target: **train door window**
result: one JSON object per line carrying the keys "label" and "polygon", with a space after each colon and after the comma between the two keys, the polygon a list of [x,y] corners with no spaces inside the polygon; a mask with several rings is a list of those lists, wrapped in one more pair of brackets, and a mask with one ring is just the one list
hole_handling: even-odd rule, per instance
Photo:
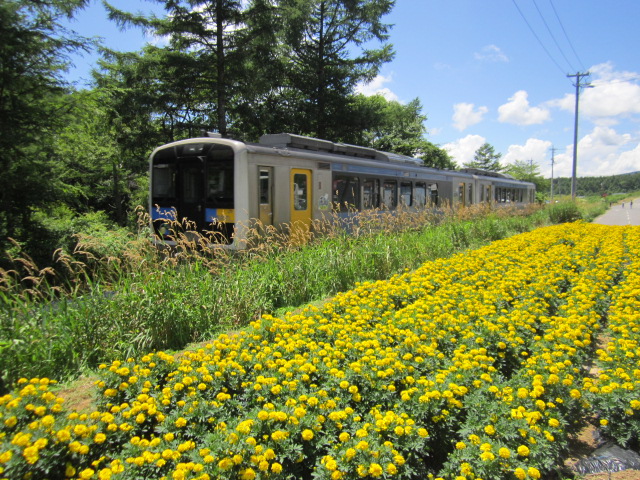
{"label": "train door window", "polygon": [[264,225],[272,225],[273,220],[272,201],[272,189],[273,167],[260,167],[259,172],[259,216],[260,222]]}
{"label": "train door window", "polygon": [[468,185],[468,193],[466,199],[467,197],[467,204],[469,205],[474,203],[473,198],[474,200],[473,193],[473,185],[474,184],[470,183]]}
{"label": "train door window", "polygon": [[401,205],[407,207],[412,205],[412,184],[409,182],[402,182],[400,185],[400,197]]}
{"label": "train door window", "polygon": [[423,207],[426,205],[427,197],[427,187],[425,183],[419,182],[415,184],[414,195],[414,206],[419,207]]}
{"label": "train door window", "polygon": [[428,187],[430,198],[429,196],[429,201],[432,205],[437,206],[439,205],[438,189],[438,185],[439,184],[435,183],[434,184],[430,184]]}
{"label": "train door window", "polygon": [[379,199],[380,181],[377,179],[363,179],[362,200],[362,205],[363,209],[379,208]]}
{"label": "train door window", "polygon": [[302,211],[303,210],[307,210],[308,206],[307,197],[308,199],[308,193],[307,174],[296,173],[293,177],[293,200],[294,210]]}
{"label": "train door window", "polygon": [[340,211],[346,211],[359,208],[359,178],[345,175],[336,175],[333,180],[333,201],[336,208]]}
{"label": "train door window", "polygon": [[480,201],[481,203],[484,202],[485,198],[485,187],[484,185],[480,185]]}
{"label": "train door window", "polygon": [[200,164],[190,165],[185,163],[182,172],[182,198],[185,203],[200,203],[203,197],[202,192],[202,167]]}
{"label": "train door window", "polygon": [[383,206],[388,209],[392,209],[396,208],[397,204],[397,182],[395,181],[387,180],[383,182],[382,201]]}
{"label": "train door window", "polygon": [[459,183],[458,190],[458,197],[459,201],[463,206],[465,202],[465,184],[463,183]]}

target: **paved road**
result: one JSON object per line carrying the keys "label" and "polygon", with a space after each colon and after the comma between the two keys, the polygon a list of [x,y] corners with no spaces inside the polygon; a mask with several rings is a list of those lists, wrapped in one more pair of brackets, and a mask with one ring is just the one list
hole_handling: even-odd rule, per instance
{"label": "paved road", "polygon": [[631,207],[629,202],[614,205],[604,214],[594,220],[593,223],[608,225],[629,225],[640,226],[640,199],[635,199],[633,203],[633,207]]}

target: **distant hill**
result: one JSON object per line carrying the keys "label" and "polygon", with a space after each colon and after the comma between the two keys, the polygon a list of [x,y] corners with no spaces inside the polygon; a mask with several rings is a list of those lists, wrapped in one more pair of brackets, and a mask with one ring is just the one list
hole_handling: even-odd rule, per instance
{"label": "distant hill", "polygon": [[[640,171],[611,176],[589,177],[578,177],[576,193],[579,196],[610,194],[625,192],[630,192],[640,190]],[[561,195],[571,193],[571,178],[560,177],[554,179],[554,194]]]}

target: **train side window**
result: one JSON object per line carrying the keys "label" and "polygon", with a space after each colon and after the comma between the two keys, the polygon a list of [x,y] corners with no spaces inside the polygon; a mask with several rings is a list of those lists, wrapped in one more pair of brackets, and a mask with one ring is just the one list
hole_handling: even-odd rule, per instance
{"label": "train side window", "polygon": [[414,205],[417,207],[423,207],[426,205],[427,197],[427,187],[425,183],[419,182],[415,184],[414,195]]}
{"label": "train side window", "polygon": [[363,179],[363,193],[362,204],[364,209],[379,208],[379,199],[380,181],[377,179]]}
{"label": "train side window", "polygon": [[403,206],[412,206],[412,184],[409,182],[402,182],[400,186],[400,201]]}
{"label": "train side window", "polygon": [[396,208],[397,204],[397,182],[395,181],[386,180],[383,184],[382,201],[383,206],[388,209],[392,209]]}
{"label": "train side window", "polygon": [[473,184],[469,183],[468,186],[467,204],[473,204]]}
{"label": "train side window", "polygon": [[345,175],[336,175],[333,180],[333,201],[335,206],[341,211],[347,211],[350,209],[359,209],[359,178]]}
{"label": "train side window", "polygon": [[307,183],[307,174],[300,174],[296,173],[294,176],[294,210],[307,210],[307,192],[308,188]]}

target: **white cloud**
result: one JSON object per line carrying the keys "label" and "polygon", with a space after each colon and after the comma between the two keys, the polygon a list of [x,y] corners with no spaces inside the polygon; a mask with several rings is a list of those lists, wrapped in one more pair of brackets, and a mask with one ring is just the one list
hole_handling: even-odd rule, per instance
{"label": "white cloud", "polygon": [[502,164],[512,164],[516,161],[528,161],[533,160],[540,168],[540,172],[546,171],[546,165],[550,163],[551,153],[550,149],[552,145],[550,141],[542,140],[534,138],[528,138],[524,145],[510,145],[507,152],[502,159]]}
{"label": "white cloud", "polygon": [[[592,131],[579,140],[578,148],[577,167],[576,171],[577,177],[594,176],[608,176],[622,174],[640,170],[640,143],[629,133],[619,134],[613,129],[608,127],[596,126]],[[571,177],[573,168],[573,144],[568,144],[564,153],[556,155],[556,163],[553,177]],[[550,177],[550,169],[545,175]]]}
{"label": "white cloud", "polygon": [[[589,117],[599,125],[611,126],[617,124],[619,120],[614,117],[628,117],[640,113],[640,86],[636,82],[640,77],[637,73],[615,71],[612,63],[608,62],[594,66],[590,68],[591,78],[587,81],[594,88],[585,88],[581,91],[579,108],[580,114]],[[548,104],[573,113],[575,107],[575,93],[566,94],[563,98],[552,101]],[[583,79],[585,83],[588,79]]]}
{"label": "white cloud", "polygon": [[481,106],[474,110],[475,105],[471,103],[458,103],[454,105],[453,126],[460,131],[462,131],[469,127],[482,121],[484,115],[488,112],[488,108],[484,106]]}
{"label": "white cloud", "polygon": [[499,62],[508,62],[509,60],[507,56],[502,51],[498,46],[492,44],[490,45],[484,46],[480,52],[475,52],[474,57],[478,60],[484,61]]}
{"label": "white cloud", "polygon": [[377,75],[370,83],[358,83],[355,88],[355,92],[368,96],[372,96],[377,94],[381,95],[389,101],[399,101],[399,97],[387,87],[382,86],[386,84],[392,82],[392,75],[387,76]]}
{"label": "white cloud", "polygon": [[465,137],[446,144],[442,146],[457,163],[460,166],[465,163],[473,161],[475,152],[487,141],[484,137],[477,135],[468,135]]}
{"label": "white cloud", "polygon": [[[628,163],[633,157],[637,160],[639,155],[625,152],[626,148],[632,141],[632,137],[629,133],[619,134],[613,129],[608,127],[597,126],[580,140],[578,146],[578,176],[607,176],[637,170],[640,163],[633,165]],[[622,168],[624,163],[627,168]]]}
{"label": "white cloud", "polygon": [[499,117],[499,121],[505,123],[510,123],[518,125],[527,125],[540,124],[550,120],[550,113],[548,109],[540,107],[533,107],[529,105],[527,91],[521,90],[516,92],[513,96],[509,98],[509,102],[498,107]]}

